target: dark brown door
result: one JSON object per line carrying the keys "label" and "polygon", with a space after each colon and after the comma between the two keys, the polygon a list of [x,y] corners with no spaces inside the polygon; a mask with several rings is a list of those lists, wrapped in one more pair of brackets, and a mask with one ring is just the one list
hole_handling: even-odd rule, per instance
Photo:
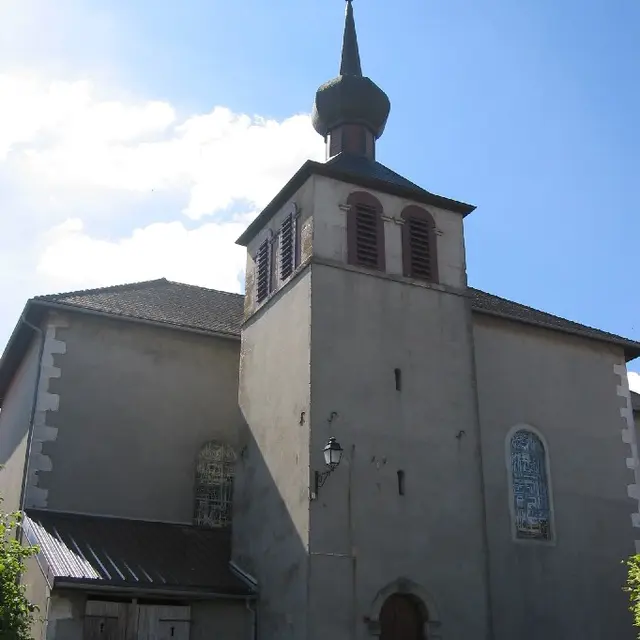
{"label": "dark brown door", "polygon": [[394,594],[387,599],[382,608],[380,616],[381,632],[381,640],[425,640],[423,633],[424,622],[423,617],[416,603],[410,598],[404,595],[398,594]]}

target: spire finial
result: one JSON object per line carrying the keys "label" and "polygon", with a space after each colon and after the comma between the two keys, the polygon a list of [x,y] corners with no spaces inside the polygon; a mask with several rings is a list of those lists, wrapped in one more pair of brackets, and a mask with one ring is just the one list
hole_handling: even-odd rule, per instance
{"label": "spire finial", "polygon": [[346,9],[346,15],[340,72],[340,75],[362,76],[362,72],[354,17],[352,4],[352,0],[347,0]]}

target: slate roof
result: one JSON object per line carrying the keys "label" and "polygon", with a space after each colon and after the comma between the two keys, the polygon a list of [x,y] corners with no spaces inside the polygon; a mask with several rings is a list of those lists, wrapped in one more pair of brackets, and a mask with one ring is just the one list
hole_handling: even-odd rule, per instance
{"label": "slate roof", "polygon": [[28,510],[22,526],[29,543],[38,545],[40,564],[54,586],[80,586],[87,589],[108,587],[139,592],[192,592],[200,595],[238,597],[254,595],[252,589],[231,571],[230,564],[230,531],[222,529],[208,529],[182,525],[52,512],[32,509]]}
{"label": "slate roof", "polygon": [[[243,318],[243,295],[231,293],[160,279],[150,281],[97,289],[35,297],[28,302],[23,315],[33,324],[38,324],[48,308],[74,310],[151,323],[162,326],[234,338],[239,337]],[[606,342],[622,347],[628,361],[640,355],[640,343],[626,338],[577,323],[470,287],[468,291],[473,312],[491,315],[509,320]],[[28,346],[33,331],[19,321],[0,361],[0,404]]]}
{"label": "slate roof", "polygon": [[422,192],[424,194],[429,194],[426,190],[377,161],[371,161],[364,157],[340,153],[324,164],[330,166],[350,174],[364,176],[394,185]]}
{"label": "slate roof", "polygon": [[559,317],[473,288],[468,289],[472,304],[472,309],[477,312],[489,314],[524,323],[581,336],[622,346],[631,359],[640,355],[640,342],[635,341]]}
{"label": "slate roof", "polygon": [[242,321],[243,313],[243,295],[214,290],[170,281],[163,279],[81,291],[34,297],[34,301],[87,310],[135,319],[141,319],[174,326],[210,332],[237,335]]}

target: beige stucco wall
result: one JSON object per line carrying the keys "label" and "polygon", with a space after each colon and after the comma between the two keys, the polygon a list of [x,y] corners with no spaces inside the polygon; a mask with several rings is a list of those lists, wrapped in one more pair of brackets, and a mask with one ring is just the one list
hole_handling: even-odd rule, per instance
{"label": "beige stucco wall", "polygon": [[[347,213],[339,207],[346,204],[349,195],[356,191],[368,191],[382,203],[384,216],[396,220],[385,220],[385,235],[386,269],[387,273],[401,276],[403,271],[402,254],[401,227],[396,221],[407,206],[417,204],[412,201],[372,190],[368,190],[323,176],[315,176],[314,201],[313,216],[314,220],[313,249],[314,256],[347,264],[347,235],[346,231]],[[466,284],[466,273],[462,215],[435,207],[419,204],[419,206],[428,210],[433,216],[437,231],[438,264],[439,280],[441,284],[462,289]]]}
{"label": "beige stucco wall", "polygon": [[46,580],[41,570],[36,557],[29,557],[25,563],[25,571],[22,577],[22,583],[25,587],[25,593],[28,600],[31,604],[35,605],[38,609],[34,614],[34,623],[31,630],[33,640],[44,640],[45,636],[50,590]]}
{"label": "beige stucco wall", "polygon": [[46,496],[44,507],[56,510],[182,522],[191,522],[194,503],[194,465],[199,448],[208,440],[219,440],[235,446],[242,418],[237,405],[238,342],[82,314],[66,314],[67,327],[57,328],[56,336],[66,352],[53,356],[60,375],[50,381],[49,390],[58,396],[58,411],[48,411],[47,422],[55,431],[55,438],[42,444],[42,453],[49,458],[51,471],[39,473],[39,488]]}
{"label": "beige stucco wall", "polygon": [[238,565],[258,580],[260,593],[260,639],[297,640],[308,637],[307,557],[309,530],[310,304],[310,273],[308,268],[253,317],[243,331],[239,391],[240,405],[248,427],[243,436],[243,454],[237,466],[233,532],[233,554]]}
{"label": "beige stucco wall", "polygon": [[20,496],[26,457],[26,451],[31,411],[33,403],[39,365],[39,338],[34,338],[13,380],[5,398],[0,415],[0,465],[5,465],[0,471],[0,495],[3,499],[2,510],[13,511],[19,508]]}
{"label": "beige stucco wall", "polygon": [[[626,492],[634,480],[633,470],[627,467],[631,446],[623,441],[622,398],[618,393],[620,378],[613,369],[623,361],[621,350],[591,341],[475,314],[474,323],[486,498],[493,608],[496,640],[555,638],[587,640],[634,638],[625,597],[621,590],[625,575],[621,561],[635,550],[631,514],[638,509]],[[555,531],[553,544],[514,541],[511,528],[506,445],[507,432],[517,424],[530,424],[542,434],[548,445]]]}

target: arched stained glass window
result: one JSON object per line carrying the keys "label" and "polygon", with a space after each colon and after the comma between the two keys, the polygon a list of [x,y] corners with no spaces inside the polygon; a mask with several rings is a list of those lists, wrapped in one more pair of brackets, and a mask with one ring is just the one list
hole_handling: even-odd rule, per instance
{"label": "arched stained glass window", "polygon": [[196,488],[194,521],[196,525],[212,527],[222,527],[231,525],[233,491],[234,467],[236,456],[232,448],[227,445],[214,442],[207,442],[202,448],[199,453],[196,465]]}
{"label": "arched stained glass window", "polygon": [[510,445],[510,459],[512,479],[512,488],[513,512],[515,520],[515,533],[517,538],[547,540],[551,539],[551,515],[547,469],[547,459],[544,444],[538,435],[531,431],[525,430],[518,430],[511,436]]}

